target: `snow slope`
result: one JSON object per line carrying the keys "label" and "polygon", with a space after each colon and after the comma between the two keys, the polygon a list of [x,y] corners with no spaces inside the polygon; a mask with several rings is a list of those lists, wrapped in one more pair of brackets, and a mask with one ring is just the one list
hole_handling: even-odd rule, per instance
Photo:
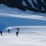
{"label": "snow slope", "polygon": [[[13,28],[12,26],[11,30],[12,29],[10,33],[10,34],[6,32],[5,34],[4,32],[2,37],[0,37],[0,46],[46,46],[46,26],[23,26],[21,27],[20,25],[20,32],[18,38],[15,33],[16,31],[16,27]],[[9,28],[9,29],[10,29],[11,28]],[[14,28],[15,28],[15,29],[14,30]]]}
{"label": "snow slope", "polygon": [[[40,13],[31,12],[27,10],[26,12],[22,11],[21,11],[17,9],[8,8],[7,6],[1,5],[0,6],[0,30],[4,31],[3,32],[3,36],[0,36],[0,46],[46,46],[46,14]],[[18,38],[15,33],[16,32],[16,28],[19,27],[20,28],[20,32]],[[11,31],[8,35],[7,30],[8,29],[12,30]]]}
{"label": "snow slope", "polygon": [[[5,27],[14,26],[46,26],[46,14],[40,13],[37,12],[37,13],[30,11],[27,10],[26,12],[19,10],[15,8],[16,9],[8,8],[8,7],[1,4],[0,7],[0,24],[1,22],[0,26],[0,30],[1,30],[1,26],[2,28],[5,24]],[[2,23],[2,26],[1,25]],[[4,27],[4,29],[5,29],[5,28]]]}

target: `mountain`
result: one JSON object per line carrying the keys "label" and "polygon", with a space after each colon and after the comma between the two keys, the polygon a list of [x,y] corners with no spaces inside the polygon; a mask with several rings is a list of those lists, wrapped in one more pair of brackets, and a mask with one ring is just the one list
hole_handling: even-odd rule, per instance
{"label": "mountain", "polygon": [[7,7],[8,6],[0,5],[0,21],[4,26],[6,24],[8,26],[40,26],[38,25],[42,26],[46,26],[46,14],[42,13],[38,13],[30,11],[30,13],[28,10],[25,12],[15,8],[15,9]]}
{"label": "mountain", "polygon": [[[4,3],[4,1],[6,1],[6,0],[3,0],[3,3],[1,3],[1,5],[0,5],[0,31],[4,32],[2,33],[2,36],[0,36],[0,46],[46,46],[46,14],[43,13],[40,13],[40,12],[33,12],[33,11],[30,11],[28,10],[29,9],[29,7],[33,6],[34,9],[34,6],[33,5],[30,5],[30,3],[28,2],[29,0],[27,0],[27,2],[23,0],[23,4],[21,4],[22,3],[22,0],[21,1],[20,0],[16,0],[16,2],[17,4],[16,4],[16,8],[15,7],[13,7],[13,5],[11,5],[11,3],[10,2],[9,3],[7,2],[8,4],[6,5],[6,3]],[[16,31],[18,31],[16,29],[19,28],[19,33],[18,36],[16,36]],[[20,1],[21,2],[20,4],[21,4],[21,7],[20,6],[19,3],[17,3],[17,1]],[[7,32],[9,28],[10,29],[10,33]],[[13,1],[15,1],[15,0],[11,0],[12,1],[12,4],[14,4]],[[36,0],[32,0],[32,1],[36,1]],[[22,10],[26,10],[26,11],[22,11]],[[2,5],[5,4],[6,6]],[[10,1],[10,0],[7,0],[7,1]],[[1,2],[2,0],[0,0]],[[13,8],[11,8],[12,6]],[[10,4],[8,5],[8,4]],[[27,6],[29,6],[27,7]],[[13,9],[13,8],[15,8]],[[25,8],[23,9],[23,8]],[[26,3],[25,3],[26,2]],[[27,3],[28,3],[28,4]],[[29,5],[28,4],[29,4]],[[37,6],[37,5],[36,5]],[[8,7],[7,7],[8,6]],[[10,8],[9,7],[10,7]],[[23,7],[23,8],[22,7]],[[21,8],[22,8],[22,9]],[[27,9],[28,8],[28,9]],[[21,9],[21,10],[20,10]],[[27,9],[27,10],[26,9]],[[1,33],[1,32],[0,33]]]}
{"label": "mountain", "polygon": [[[31,11],[39,12],[46,13],[46,0],[0,0],[0,4],[3,4],[8,6],[9,7],[17,8],[24,11],[28,10]],[[16,6],[16,4],[17,4],[17,5]]]}
{"label": "mountain", "polygon": [[[26,13],[25,11],[21,11],[21,10],[16,8],[12,9],[14,8],[10,8],[6,6],[5,7],[2,3],[0,6],[0,30],[3,30],[7,27],[18,26],[46,26],[46,14],[42,13],[35,12],[27,10],[26,9]],[[24,5],[24,4],[23,3],[23,5]],[[26,4],[25,5],[26,7]],[[2,29],[2,28],[3,28],[4,29]]]}

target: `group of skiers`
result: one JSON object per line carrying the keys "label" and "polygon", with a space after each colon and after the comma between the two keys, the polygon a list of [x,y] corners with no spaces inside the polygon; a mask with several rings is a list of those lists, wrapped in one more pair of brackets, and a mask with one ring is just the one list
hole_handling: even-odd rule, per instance
{"label": "group of skiers", "polygon": [[[19,32],[19,28],[16,28],[16,36],[18,36]],[[10,29],[6,30],[9,32],[7,33],[10,33]],[[2,31],[0,31],[1,37],[2,35]]]}

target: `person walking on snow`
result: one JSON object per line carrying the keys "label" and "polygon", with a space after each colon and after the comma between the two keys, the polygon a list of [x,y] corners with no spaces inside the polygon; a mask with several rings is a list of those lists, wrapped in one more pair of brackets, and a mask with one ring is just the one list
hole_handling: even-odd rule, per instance
{"label": "person walking on snow", "polygon": [[18,34],[19,32],[19,28],[17,28]]}
{"label": "person walking on snow", "polygon": [[6,30],[9,32],[7,33],[10,33],[10,29]]}
{"label": "person walking on snow", "polygon": [[16,32],[16,36],[18,36],[19,30],[19,28],[15,29],[18,30]]}

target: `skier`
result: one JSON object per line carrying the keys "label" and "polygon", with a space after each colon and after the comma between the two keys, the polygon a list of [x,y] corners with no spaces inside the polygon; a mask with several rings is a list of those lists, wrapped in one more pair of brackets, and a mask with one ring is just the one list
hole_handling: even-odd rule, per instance
{"label": "skier", "polygon": [[1,37],[2,35],[2,31],[0,31]]}
{"label": "skier", "polygon": [[19,32],[19,28],[17,28],[18,34]]}
{"label": "skier", "polygon": [[9,32],[7,33],[10,33],[10,29],[6,30]]}
{"label": "skier", "polygon": [[18,31],[16,31],[16,36],[18,36]]}
{"label": "skier", "polygon": [[19,31],[19,27],[18,29],[17,27],[16,36],[18,36]]}

